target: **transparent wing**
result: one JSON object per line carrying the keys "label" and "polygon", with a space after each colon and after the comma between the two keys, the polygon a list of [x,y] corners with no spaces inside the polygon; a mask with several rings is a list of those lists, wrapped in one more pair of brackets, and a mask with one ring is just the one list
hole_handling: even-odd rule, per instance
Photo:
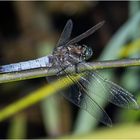
{"label": "transparent wing", "polygon": [[[105,124],[106,125],[110,126],[112,125],[112,121],[111,120],[107,114],[101,106],[96,102],[94,98],[89,95],[87,90],[85,86],[79,81],[73,78],[72,79],[72,75],[67,73],[65,70],[67,67],[63,67],[61,63],[58,62],[61,68],[60,72],[61,71],[63,71],[66,75],[73,83],[74,84],[78,87],[76,90],[76,92],[72,93],[73,92],[67,93],[62,93],[64,97],[77,106],[85,110],[90,114],[97,120]],[[59,75],[58,76],[59,78]],[[82,75],[81,76],[82,78]]]}
{"label": "transparent wing", "polygon": [[102,26],[105,22],[106,21],[101,21],[103,22],[100,22],[85,32],[78,36],[69,41],[66,45],[67,46],[71,44],[72,44],[76,43],[89,36],[92,34],[97,30],[102,27]]}
{"label": "transparent wing", "polygon": [[62,93],[64,97],[74,104],[80,108],[84,109],[85,110],[90,114],[97,120],[101,122],[106,125],[111,126],[112,126],[112,122],[110,118],[104,110],[94,99],[94,98],[89,95],[87,89],[85,87],[80,81],[72,79],[71,75],[69,74],[67,74],[67,77],[71,80],[72,80],[74,84],[76,84],[77,87],[79,87],[74,90],[77,92],[71,93],[73,92],[66,93]]}
{"label": "transparent wing", "polygon": [[[106,97],[107,100],[112,103],[120,107],[126,108],[129,109],[139,109],[139,106],[134,96],[126,90],[121,87],[118,85],[106,79],[105,79],[99,75],[97,71],[92,72],[90,71],[88,72],[86,72],[85,77],[81,77],[81,80],[86,87],[87,84],[91,84],[89,80],[87,80],[87,76],[90,77],[93,82],[95,86],[96,87],[100,87],[100,90],[103,91],[102,93],[102,97]],[[101,96],[101,95],[96,92],[96,88],[93,93],[94,95],[95,96],[99,96],[97,97]],[[91,86],[93,86],[92,84]]]}
{"label": "transparent wing", "polygon": [[73,26],[73,23],[71,19],[69,19],[66,24],[62,32],[59,40],[56,46],[56,47],[64,45],[69,41],[71,34]]}

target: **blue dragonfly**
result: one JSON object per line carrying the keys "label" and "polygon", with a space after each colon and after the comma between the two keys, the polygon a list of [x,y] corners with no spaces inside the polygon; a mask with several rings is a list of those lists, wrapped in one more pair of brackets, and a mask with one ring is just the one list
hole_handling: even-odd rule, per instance
{"label": "blue dragonfly", "polygon": [[[134,96],[125,89],[114,83],[108,80],[103,78],[98,72],[94,70],[90,71],[84,71],[79,80],[76,80],[72,78],[72,74],[67,73],[66,70],[68,67],[75,66],[75,67],[80,63],[87,64],[85,63],[93,54],[93,52],[91,48],[86,45],[79,45],[78,42],[94,33],[94,32],[100,28],[101,28],[104,23],[104,21],[102,21],[97,24],[85,32],[76,37],[72,39],[70,39],[72,31],[73,25],[73,24],[72,20],[68,20],[62,32],[59,40],[56,46],[53,51],[50,55],[33,60],[28,60],[30,61],[16,63],[12,64],[4,65],[0,67],[0,73],[7,73],[27,70],[47,67],[49,68],[54,67],[58,67],[58,71],[57,76],[58,78],[60,76],[62,72],[78,87],[75,93],[63,93],[63,96],[71,102],[77,106],[85,110],[90,114],[97,120],[101,122],[106,125],[111,126],[112,122],[109,116],[99,104],[96,100],[96,96],[102,96],[97,93],[98,92],[92,91],[93,95],[92,96],[88,93],[87,86],[92,84],[91,83],[91,79],[93,81],[95,85],[100,86],[100,90],[105,91],[103,92],[104,96],[103,97],[107,96],[107,100],[112,103],[120,107],[126,108],[129,109],[139,109],[139,106]],[[102,114],[102,117],[99,117],[98,114]],[[94,111],[96,108],[96,114]],[[77,74],[78,74],[76,70],[75,72]]]}

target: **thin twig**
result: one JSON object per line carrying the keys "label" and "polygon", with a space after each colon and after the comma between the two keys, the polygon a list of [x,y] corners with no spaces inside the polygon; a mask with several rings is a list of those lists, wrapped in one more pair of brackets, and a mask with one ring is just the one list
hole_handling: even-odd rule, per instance
{"label": "thin twig", "polygon": [[[8,73],[0,74],[0,83],[4,83],[8,82],[17,81],[23,80],[36,78],[49,76],[56,75],[58,71],[58,67],[56,68],[41,68],[29,70],[17,72]],[[130,59],[116,60],[100,61],[98,61],[90,63],[86,63],[86,65],[83,64],[85,63],[81,63],[77,66],[78,72],[82,72],[87,70],[104,69],[114,68],[121,67],[125,67],[140,66],[140,58],[136,58],[134,59]],[[75,66],[74,66],[66,68],[68,69],[65,70],[70,73],[75,73]]]}

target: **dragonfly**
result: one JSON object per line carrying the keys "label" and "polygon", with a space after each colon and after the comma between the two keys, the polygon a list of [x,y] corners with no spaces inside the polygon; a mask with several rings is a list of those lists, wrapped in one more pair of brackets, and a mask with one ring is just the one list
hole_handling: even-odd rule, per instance
{"label": "dragonfly", "polygon": [[[104,97],[108,97],[106,99],[111,103],[117,105],[117,106],[129,109],[139,109],[139,106],[136,99],[130,92],[113,82],[102,77],[97,70],[88,70],[83,72],[80,76],[79,80],[75,80],[72,76],[74,74],[67,73],[66,69],[69,67],[74,66],[76,67],[79,63],[83,63],[85,65],[87,60],[92,57],[93,53],[92,49],[86,45],[79,45],[78,43],[82,40],[93,34],[96,31],[103,26],[104,22],[103,20],[83,33],[72,39],[71,38],[70,40],[73,26],[73,23],[71,19],[69,19],[66,24],[61,34],[57,44],[53,51],[50,55],[35,59],[36,60],[31,60],[12,64],[4,65],[0,67],[0,73],[5,73],[21,71],[39,68],[49,67],[48,68],[54,67],[58,67],[59,71],[58,69],[57,77],[61,76],[62,71],[77,87],[75,93],[70,92],[68,93],[62,93],[65,98],[80,108],[87,111],[90,114],[98,121],[99,121],[104,124],[110,126],[112,126],[112,122],[110,118],[106,112],[96,100],[96,97],[102,98],[103,97],[96,92],[92,90],[92,95],[88,93],[87,85],[92,86],[91,81],[92,80],[95,85],[99,86],[101,91],[103,91]],[[76,69],[75,70],[75,74],[79,74]],[[102,117],[98,117],[100,116],[97,114],[102,114]],[[95,112],[96,109],[96,114]]]}

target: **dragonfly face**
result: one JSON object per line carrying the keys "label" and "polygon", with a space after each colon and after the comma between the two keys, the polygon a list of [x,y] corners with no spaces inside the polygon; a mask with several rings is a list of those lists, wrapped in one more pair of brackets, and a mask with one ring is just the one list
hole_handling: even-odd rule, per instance
{"label": "dragonfly face", "polygon": [[92,57],[93,53],[92,49],[91,48],[86,46],[87,45],[83,45],[82,47],[83,49],[82,54],[82,58],[83,60],[87,60]]}

